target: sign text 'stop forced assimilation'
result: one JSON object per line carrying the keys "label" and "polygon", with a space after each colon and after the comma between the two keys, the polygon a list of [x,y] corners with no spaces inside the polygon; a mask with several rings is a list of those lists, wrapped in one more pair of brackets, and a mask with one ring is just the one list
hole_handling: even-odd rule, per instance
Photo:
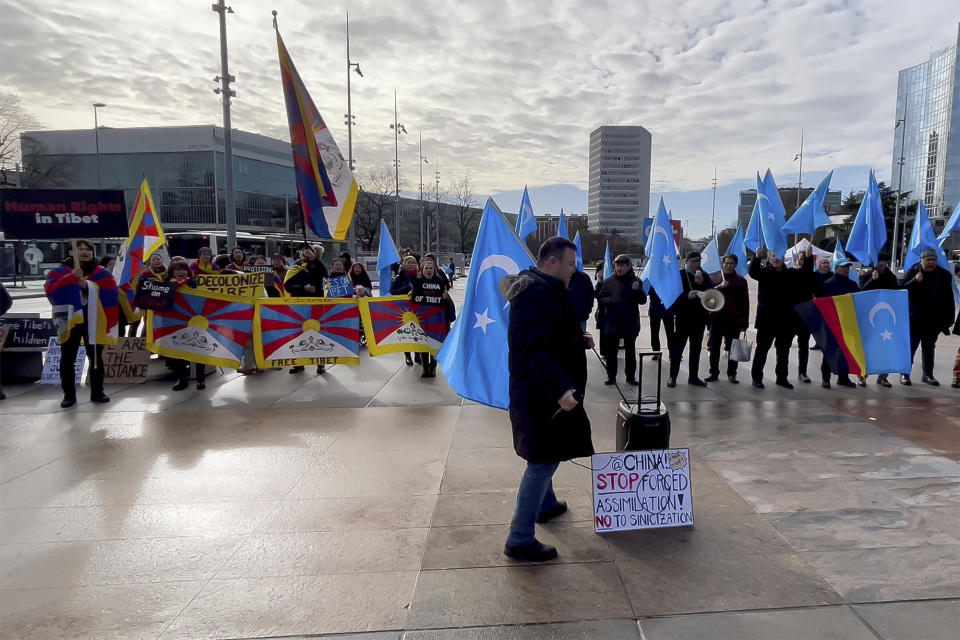
{"label": "sign text 'stop forced assimilation'", "polygon": [[54,190],[32,189],[2,189],[0,193],[0,226],[7,239],[124,238],[128,233],[128,223],[123,190]]}

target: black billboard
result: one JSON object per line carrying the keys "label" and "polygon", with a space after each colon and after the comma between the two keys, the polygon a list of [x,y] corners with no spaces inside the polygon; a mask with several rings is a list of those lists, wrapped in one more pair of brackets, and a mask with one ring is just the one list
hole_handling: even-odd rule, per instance
{"label": "black billboard", "polygon": [[32,189],[0,189],[0,228],[4,233],[6,239],[58,239],[126,237],[128,233],[128,224],[123,190],[54,190]]}

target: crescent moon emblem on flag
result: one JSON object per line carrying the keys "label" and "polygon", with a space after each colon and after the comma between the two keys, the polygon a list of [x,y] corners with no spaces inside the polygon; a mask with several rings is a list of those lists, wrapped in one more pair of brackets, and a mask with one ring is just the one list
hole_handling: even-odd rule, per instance
{"label": "crescent moon emblem on flag", "polygon": [[875,326],[875,317],[880,311],[885,310],[889,312],[893,319],[894,325],[896,325],[897,321],[896,313],[889,303],[884,301],[882,301],[875,304],[871,309],[869,313],[869,319],[871,326]]}
{"label": "crescent moon emblem on flag", "polygon": [[502,254],[494,254],[487,257],[481,262],[477,276],[475,288],[479,286],[480,278],[486,270],[496,267],[502,269],[509,275],[514,275],[519,273],[520,269],[514,260],[507,256]]}
{"label": "crescent moon emblem on flag", "polygon": [[654,234],[661,234],[665,237],[668,242],[672,240],[671,236],[667,232],[662,226],[655,226],[654,230]]}

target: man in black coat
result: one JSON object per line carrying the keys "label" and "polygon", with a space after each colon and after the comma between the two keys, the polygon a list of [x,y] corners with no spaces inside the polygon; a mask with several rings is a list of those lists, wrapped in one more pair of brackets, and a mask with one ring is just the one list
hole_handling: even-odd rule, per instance
{"label": "man in black coat", "polygon": [[[849,277],[852,262],[843,258],[834,265],[834,276],[825,282],[822,286],[818,297],[827,297],[854,293],[858,291],[860,286]],[[831,370],[825,354],[821,364],[822,387],[831,388]],[[856,383],[852,382],[847,373],[838,374],[837,384],[841,386],[856,388]]]}
{"label": "man in black coat", "polygon": [[703,307],[697,292],[707,291],[713,285],[700,268],[701,254],[692,250],[687,256],[684,268],[679,272],[683,290],[675,304],[677,310],[676,319],[675,339],[670,345],[670,370],[667,387],[675,387],[684,349],[689,339],[688,369],[688,384],[702,387],[707,385],[699,376],[699,365],[704,333],[709,319],[708,312]]}
{"label": "man in black coat", "polygon": [[[815,295],[827,278],[823,278],[824,271],[820,271],[820,278],[811,269],[813,257],[806,252],[797,254],[795,267],[792,304],[797,304],[813,300]],[[808,375],[809,346],[811,333],[805,322],[796,311],[792,309],[793,335],[797,338],[798,354],[798,379],[804,383],[810,383],[811,381]],[[825,271],[829,277],[833,277],[829,271]]]}
{"label": "man in black coat", "polygon": [[793,385],[788,381],[789,355],[794,329],[792,304],[798,271],[785,268],[782,258],[760,248],[749,264],[749,275],[758,282],[758,300],[755,326],[757,330],[756,345],[751,371],[754,388],[763,389],[763,372],[769,350],[774,345],[776,353],[776,385],[793,390]]}
{"label": "man in black coat", "polygon": [[749,327],[749,296],[747,280],[736,273],[738,257],[732,253],[723,257],[722,264],[722,281],[715,287],[724,294],[724,306],[718,311],[711,313],[711,327],[708,343],[710,370],[707,382],[719,380],[719,365],[721,350],[728,351],[727,374],[729,382],[738,384],[737,375],[738,361],[728,358],[732,341]]}
{"label": "man in black coat", "polygon": [[[915,355],[917,347],[921,345],[923,382],[932,386],[940,386],[933,374],[935,347],[939,334],[949,335],[950,328],[954,320],[954,301],[951,282],[954,276],[937,264],[937,251],[929,247],[922,252],[920,264],[914,267],[906,274],[904,287],[909,293],[911,345],[911,353]],[[901,384],[909,386],[911,383],[909,375],[901,375]]]}
{"label": "man in black coat", "polygon": [[666,334],[667,342],[667,351],[675,338],[675,328],[676,302],[669,308],[665,307],[654,287],[651,286],[648,293],[649,303],[648,310],[651,335],[651,347],[653,351],[661,351],[660,332],[661,323]]}
{"label": "man in black coat", "polygon": [[587,323],[594,306],[595,298],[595,293],[593,281],[590,276],[581,270],[577,269],[571,277],[570,284],[568,289],[570,297],[571,303],[574,307],[577,317],[580,321],[581,330],[585,332]]}
{"label": "man in black coat", "polygon": [[604,384],[611,385],[615,383],[618,365],[619,341],[623,340],[625,355],[624,369],[627,383],[633,385],[637,384],[636,376],[637,364],[636,339],[640,331],[640,318],[639,305],[646,303],[647,298],[640,281],[634,273],[629,257],[621,254],[614,261],[614,274],[604,280],[597,297],[598,303],[603,309],[603,330],[601,335],[600,350],[605,360],[607,378]]}
{"label": "man in black coat", "polygon": [[552,237],[539,248],[537,266],[503,279],[499,288],[510,305],[508,337],[510,412],[515,452],[528,463],[518,490],[516,507],[503,554],[516,559],[537,562],[557,558],[556,549],[535,539],[535,523],[545,522],[565,512],[568,506],[555,497],[551,480],[561,461],[593,454],[589,419],[582,405],[587,377],[585,350],[593,347],[592,337],[581,330],[580,323],[569,297],[568,286],[576,267],[576,246],[566,238]]}

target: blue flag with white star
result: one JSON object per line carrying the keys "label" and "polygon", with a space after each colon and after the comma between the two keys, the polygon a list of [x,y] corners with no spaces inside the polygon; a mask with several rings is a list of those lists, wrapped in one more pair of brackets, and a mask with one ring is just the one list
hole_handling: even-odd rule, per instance
{"label": "blue flag with white star", "polygon": [[464,302],[458,318],[437,355],[437,359],[451,388],[464,398],[490,406],[507,410],[509,403],[509,379],[507,338],[509,307],[498,289],[504,275],[514,275],[535,265],[529,252],[498,211],[492,200],[488,201],[483,213],[471,261]]}
{"label": "blue flag with white star", "polygon": [[536,232],[537,226],[532,205],[528,193],[527,187],[525,186],[515,229],[516,234],[523,240],[529,235]]}
{"label": "blue flag with white star", "polygon": [[748,262],[744,245],[744,232],[739,224],[737,229],[726,250],[726,254],[731,254],[737,256],[738,260],[736,271],[739,276],[746,277],[748,273]]}
{"label": "blue flag with white star", "polygon": [[659,208],[651,232],[651,238],[649,242],[648,260],[640,276],[641,280],[650,283],[663,303],[664,307],[669,308],[681,294],[683,289],[681,280],[678,260],[669,217],[661,197]]}
{"label": "blue flag with white star", "polygon": [[941,247],[955,230],[956,231],[960,231],[960,201],[954,208],[952,214],[948,220],[939,236],[936,237]]}
{"label": "blue flag with white star", "polygon": [[390,295],[391,272],[391,265],[400,262],[400,257],[385,221],[381,219],[378,257],[377,262],[377,271],[379,275],[379,296],[386,296]]}
{"label": "blue flag with white star", "polygon": [[878,254],[887,241],[887,235],[881,197],[875,175],[872,168],[869,173],[867,190],[862,201],[848,237],[847,246],[847,252],[865,265],[876,265]]}
{"label": "blue flag with white star", "polygon": [[785,212],[776,183],[770,170],[768,169],[762,182],[758,184],[758,201],[760,216],[760,226],[763,236],[763,243],[768,250],[782,259],[786,256],[787,246],[786,234],[782,231],[785,221]]}
{"label": "blue flag with white star", "polygon": [[576,266],[578,270],[583,270],[583,262],[581,241],[579,231],[577,231],[575,235],[574,242],[576,249]]}
{"label": "blue flag with white star", "polygon": [[909,305],[909,293],[905,290],[892,290],[878,289],[853,294],[853,298],[861,340],[864,352],[867,374],[909,373],[911,368]]}
{"label": "blue flag with white star", "polygon": [[614,270],[613,263],[610,251],[609,240],[607,240],[605,249],[604,260],[604,271],[602,275],[604,279],[609,277],[613,274]]}

